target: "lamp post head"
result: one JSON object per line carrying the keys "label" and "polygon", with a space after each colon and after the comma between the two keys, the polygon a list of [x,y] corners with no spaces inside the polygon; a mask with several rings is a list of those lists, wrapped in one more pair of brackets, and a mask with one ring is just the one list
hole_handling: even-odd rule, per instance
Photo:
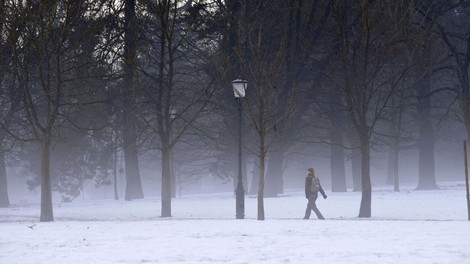
{"label": "lamp post head", "polygon": [[241,98],[245,97],[245,93],[247,86],[247,81],[242,79],[237,79],[232,81],[232,86],[234,93],[234,95],[236,98],[243,97]]}

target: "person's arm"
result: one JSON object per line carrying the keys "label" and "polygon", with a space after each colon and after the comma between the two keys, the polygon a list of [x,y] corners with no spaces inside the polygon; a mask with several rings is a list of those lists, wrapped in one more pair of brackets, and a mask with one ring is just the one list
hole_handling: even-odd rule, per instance
{"label": "person's arm", "polygon": [[306,177],[305,186],[305,195],[307,199],[311,191],[310,188],[312,181],[312,177]]}
{"label": "person's arm", "polygon": [[319,182],[319,190],[325,200],[327,197],[327,196],[324,191],[320,183],[320,180],[318,180]]}

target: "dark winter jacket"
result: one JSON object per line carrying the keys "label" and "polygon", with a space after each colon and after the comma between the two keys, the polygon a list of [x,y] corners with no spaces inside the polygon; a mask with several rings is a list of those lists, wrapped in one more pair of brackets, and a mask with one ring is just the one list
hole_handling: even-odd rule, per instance
{"label": "dark winter jacket", "polygon": [[316,177],[315,176],[315,181],[317,181],[318,189],[312,188],[312,184],[314,180],[314,178],[313,174],[309,174],[306,178],[305,185],[305,194],[307,198],[312,194],[320,192],[325,199],[326,195],[320,183],[320,180]]}

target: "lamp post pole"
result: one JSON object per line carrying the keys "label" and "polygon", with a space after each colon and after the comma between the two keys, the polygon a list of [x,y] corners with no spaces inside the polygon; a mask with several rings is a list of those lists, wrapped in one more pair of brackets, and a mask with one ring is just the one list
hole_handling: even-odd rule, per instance
{"label": "lamp post pole", "polygon": [[235,97],[237,101],[238,107],[238,180],[236,189],[235,193],[236,197],[236,219],[244,219],[244,213],[245,209],[244,202],[245,197],[244,196],[245,192],[243,187],[242,174],[242,107],[243,99],[245,95],[245,91],[247,86],[247,82],[245,80],[237,79],[232,81],[232,85],[234,92]]}
{"label": "lamp post pole", "polygon": [[239,131],[238,140],[238,181],[236,191],[236,219],[244,219],[244,190],[242,180],[242,97],[238,97],[237,99],[238,107],[238,120],[239,118],[238,127]]}

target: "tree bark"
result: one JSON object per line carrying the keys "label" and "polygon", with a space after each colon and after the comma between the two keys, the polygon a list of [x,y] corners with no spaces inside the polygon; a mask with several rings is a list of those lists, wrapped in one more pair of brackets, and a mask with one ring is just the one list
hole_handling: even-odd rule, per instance
{"label": "tree bark", "polygon": [[393,177],[393,183],[395,193],[400,191],[399,182],[399,171],[398,173],[399,165],[399,139],[397,136],[394,140],[393,159],[393,166],[394,170]]}
{"label": "tree bark", "polygon": [[431,85],[429,73],[425,73],[422,78],[418,82],[416,87],[418,98],[418,107],[419,137],[418,141],[419,163],[419,176],[417,190],[433,190],[438,189],[436,182],[435,173],[434,146],[434,130],[431,121],[431,99],[429,95],[431,92]]}
{"label": "tree bark", "polygon": [[331,179],[331,188],[332,192],[347,192],[346,179],[345,173],[343,137],[343,131],[341,114],[334,107],[332,102],[330,108],[331,113],[329,115],[331,123],[330,130],[330,157]]}
{"label": "tree bark", "polygon": [[399,135],[394,135],[394,138],[393,138],[387,153],[388,158],[387,161],[387,173],[386,184],[389,185],[393,185],[394,187],[394,191],[399,191],[399,172],[398,174],[399,166]]}
{"label": "tree bark", "polygon": [[252,177],[252,183],[250,187],[250,194],[255,194],[257,193],[259,188],[260,174],[260,168],[259,159],[254,158],[254,165]]}
{"label": "tree bark", "polygon": [[119,200],[119,196],[117,182],[117,175],[118,167],[117,169],[118,161],[118,138],[117,134],[114,138],[113,165],[113,186],[114,198],[116,201]]}
{"label": "tree bark", "polygon": [[260,173],[259,184],[257,202],[258,202],[257,211],[257,219],[260,220],[265,220],[264,203],[264,193],[265,175],[264,170],[265,172],[265,154],[264,137],[260,137],[260,150],[259,154],[260,154],[259,160],[260,164]]}
{"label": "tree bark", "polygon": [[174,152],[174,147],[173,147],[170,152],[170,180],[171,192],[171,196],[172,198],[176,198],[176,176],[175,171]]}
{"label": "tree bark", "polygon": [[393,185],[394,169],[394,152],[393,147],[391,144],[387,151],[387,170],[386,185]]}
{"label": "tree bark", "polygon": [[369,139],[366,135],[361,138],[361,158],[362,180],[362,195],[360,208],[359,217],[363,218],[367,217],[371,217],[371,195],[372,191],[370,173],[370,146]]}
{"label": "tree bark", "polygon": [[[10,206],[10,204],[8,194],[7,175],[6,171],[5,156],[5,152],[2,145],[4,140],[3,132],[0,131],[1,136],[0,139],[0,208],[5,208]],[[3,30],[3,23],[4,23],[3,19],[5,18],[4,11],[4,0],[0,0],[0,32],[4,31]],[[3,72],[0,72],[0,85],[2,85],[3,76]],[[3,69],[4,68],[0,68],[2,71]],[[0,48],[2,48],[1,45]]]}
{"label": "tree bark", "polygon": [[168,143],[162,140],[162,174],[161,197],[161,217],[171,217],[171,189],[170,168],[170,160],[171,150]]}
{"label": "tree bark", "polygon": [[361,157],[361,149],[356,147],[352,149],[351,160],[352,171],[353,187],[353,192],[357,192],[362,191],[362,178]]}
{"label": "tree bark", "polygon": [[[5,160],[5,153],[2,146],[0,146],[0,197],[0,208],[6,208],[10,206],[10,203],[8,193],[7,176]],[[0,143],[2,142],[0,139]]]}
{"label": "tree bark", "polygon": [[54,219],[53,215],[52,198],[51,180],[50,169],[50,144],[51,140],[49,135],[44,135],[42,142],[41,167],[41,206],[40,221],[43,222],[53,221]]}
{"label": "tree bark", "polygon": [[[394,112],[392,116],[392,120],[391,131],[393,131],[393,137],[391,141],[390,148],[388,154],[389,158],[388,167],[388,171],[387,184],[393,184],[395,192],[399,192],[399,157],[400,147],[401,125],[402,115],[401,102],[400,106],[394,106],[398,108],[398,113]],[[393,99],[393,105],[395,105],[395,101]]]}
{"label": "tree bark", "polygon": [[124,99],[124,106],[123,104],[124,116],[123,147],[125,160],[126,182],[125,200],[139,199],[144,198],[143,193],[139,168],[136,134],[136,123],[135,125],[136,116],[134,110],[134,82],[136,55],[136,43],[135,8],[135,0],[126,0],[125,5],[125,44],[124,51],[125,69],[123,93]]}
{"label": "tree bark", "polygon": [[124,131],[124,143],[123,147],[125,159],[126,185],[125,200],[140,199],[144,198],[142,187],[140,175],[138,157],[138,153],[136,143],[135,127],[132,120],[128,119],[128,122]]}
{"label": "tree bark", "polygon": [[[247,166],[248,162],[247,153],[243,153],[242,156],[242,176],[243,174],[242,181],[243,185],[245,193],[245,194],[248,193],[249,188],[248,179],[248,173]],[[243,152],[243,149],[242,150]]]}
{"label": "tree bark", "polygon": [[277,150],[269,153],[267,173],[266,174],[266,197],[275,197],[282,192],[282,181],[283,167],[282,169],[283,161],[283,151]]}

